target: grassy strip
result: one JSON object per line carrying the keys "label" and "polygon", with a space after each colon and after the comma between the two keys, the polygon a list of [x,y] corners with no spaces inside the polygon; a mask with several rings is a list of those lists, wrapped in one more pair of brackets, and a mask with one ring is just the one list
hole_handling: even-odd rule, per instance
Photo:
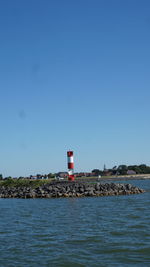
{"label": "grassy strip", "polygon": [[0,187],[4,186],[7,187],[28,187],[35,188],[51,182],[52,180],[53,179],[43,180],[36,180],[20,179],[8,179],[3,181],[2,179],[0,182]]}
{"label": "grassy strip", "polygon": [[[56,179],[41,180],[37,180],[23,179],[15,179],[9,178],[11,179],[4,180],[0,180],[0,187],[4,186],[5,187],[29,187],[34,188],[50,183]],[[101,176],[103,177],[99,178],[99,181],[104,180],[116,178],[120,179],[121,178],[132,178],[134,177],[133,176],[129,176],[125,175],[126,176]],[[89,183],[90,182],[95,182],[95,178],[97,181],[97,177],[79,177],[81,178],[76,178],[75,181],[83,181],[87,179]],[[145,175],[135,175],[134,178],[136,178],[144,176],[145,178]],[[67,179],[64,179],[64,181],[67,181]]]}

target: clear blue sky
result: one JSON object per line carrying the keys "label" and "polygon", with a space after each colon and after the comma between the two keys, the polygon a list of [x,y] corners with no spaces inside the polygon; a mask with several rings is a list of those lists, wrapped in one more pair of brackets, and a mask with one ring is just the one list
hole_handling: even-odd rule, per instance
{"label": "clear blue sky", "polygon": [[0,137],[0,172],[5,176],[15,176],[62,171],[66,171],[66,152],[69,148],[75,152],[75,171],[90,171],[95,168],[103,168],[104,162],[107,168],[122,164],[136,164],[145,163],[150,166],[150,38],[150,0],[33,0],[0,0],[0,7]]}

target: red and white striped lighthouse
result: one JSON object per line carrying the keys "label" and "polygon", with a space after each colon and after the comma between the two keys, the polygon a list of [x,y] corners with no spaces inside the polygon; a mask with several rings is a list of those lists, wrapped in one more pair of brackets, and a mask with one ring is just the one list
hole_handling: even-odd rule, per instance
{"label": "red and white striped lighthouse", "polygon": [[68,166],[68,180],[74,181],[74,162],[73,155],[73,151],[67,151]]}

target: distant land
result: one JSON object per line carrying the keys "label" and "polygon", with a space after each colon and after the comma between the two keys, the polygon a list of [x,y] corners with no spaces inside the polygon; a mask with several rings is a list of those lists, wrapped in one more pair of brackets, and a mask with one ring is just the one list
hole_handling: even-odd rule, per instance
{"label": "distant land", "polygon": [[[120,176],[141,175],[145,175],[150,174],[150,166],[148,166],[146,164],[142,164],[138,165],[128,165],[130,166],[124,165],[115,166],[112,168],[106,168],[105,164],[103,170],[98,169],[94,169],[90,172],[75,172],[75,176],[76,178],[87,177],[106,177]],[[0,173],[0,180],[7,179],[12,179],[10,178],[19,179],[53,179],[58,177],[60,178],[64,178],[64,179],[68,177],[68,172],[67,172],[60,171],[55,173],[41,174],[30,175],[27,177],[20,176],[18,177],[11,177],[13,176],[3,177],[2,173],[1,175]]]}

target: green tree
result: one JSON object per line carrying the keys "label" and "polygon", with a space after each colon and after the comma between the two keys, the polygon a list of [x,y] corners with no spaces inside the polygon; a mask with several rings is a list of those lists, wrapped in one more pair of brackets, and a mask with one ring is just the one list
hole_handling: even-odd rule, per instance
{"label": "green tree", "polygon": [[148,168],[145,164],[141,164],[140,166],[139,164],[139,167],[141,171],[141,173],[146,174],[144,173],[148,173],[148,170],[149,166]]}
{"label": "green tree", "polygon": [[1,173],[0,175],[0,180],[4,179],[3,178],[3,175]]}
{"label": "green tree", "polygon": [[54,174],[50,173],[48,175],[48,179],[54,178],[56,176]]}
{"label": "green tree", "polygon": [[93,169],[92,171],[93,175],[97,175],[96,176],[104,174],[102,173],[104,172],[98,169]]}
{"label": "green tree", "polygon": [[127,173],[128,167],[125,165],[119,165],[118,169],[116,170],[118,171],[120,175],[126,175]]}

